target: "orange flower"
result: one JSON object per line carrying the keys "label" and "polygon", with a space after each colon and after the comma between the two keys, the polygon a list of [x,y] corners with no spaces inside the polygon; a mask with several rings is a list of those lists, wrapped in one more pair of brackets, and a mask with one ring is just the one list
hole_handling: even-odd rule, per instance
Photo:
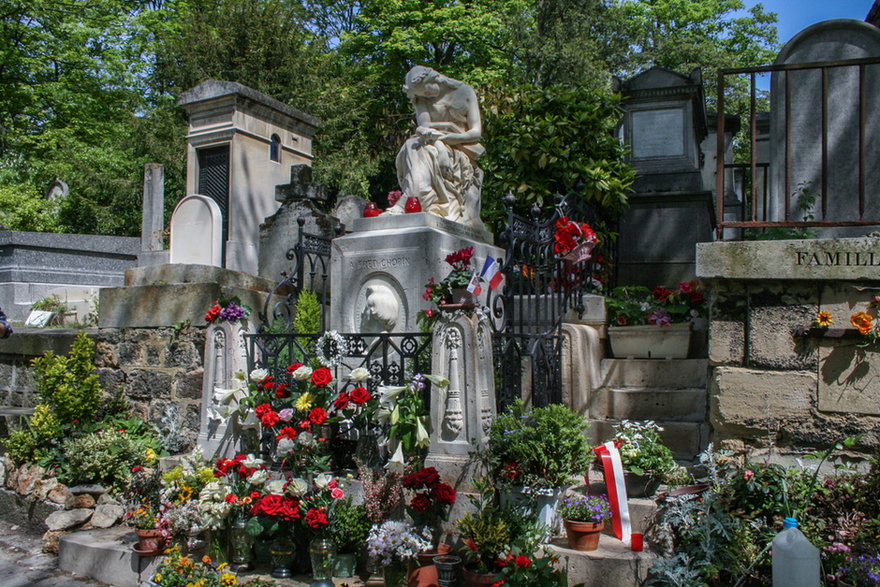
{"label": "orange flower", "polygon": [[817,315],[815,321],[816,325],[823,328],[830,326],[832,324],[833,320],[831,313],[827,311],[820,311]]}
{"label": "orange flower", "polygon": [[853,326],[863,335],[867,335],[872,330],[874,318],[865,312],[857,312],[851,316],[850,321]]}

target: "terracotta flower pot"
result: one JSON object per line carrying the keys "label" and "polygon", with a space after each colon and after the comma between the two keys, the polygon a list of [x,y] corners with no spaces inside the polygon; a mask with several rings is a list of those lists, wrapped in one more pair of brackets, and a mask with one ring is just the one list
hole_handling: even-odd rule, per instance
{"label": "terracotta flower pot", "polygon": [[592,551],[598,549],[600,534],[604,527],[604,522],[588,522],[572,521],[565,519],[563,523],[566,533],[568,543],[570,548],[580,551]]}
{"label": "terracotta flower pot", "polygon": [[165,546],[165,539],[159,529],[135,529],[135,533],[138,538],[138,543],[132,547],[138,555],[145,556],[154,556],[162,553]]}
{"label": "terracotta flower pot", "polygon": [[462,569],[462,577],[465,587],[479,587],[487,585],[492,586],[498,579],[498,575],[494,573],[477,573],[464,567]]}

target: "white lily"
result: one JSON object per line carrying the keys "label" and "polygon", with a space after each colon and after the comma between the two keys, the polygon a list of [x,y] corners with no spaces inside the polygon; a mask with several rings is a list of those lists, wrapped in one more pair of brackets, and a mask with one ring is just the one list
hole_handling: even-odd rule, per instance
{"label": "white lily", "polygon": [[424,377],[429,380],[432,384],[437,385],[443,388],[448,387],[449,383],[448,379],[442,376],[430,374],[424,374]]}
{"label": "white lily", "polygon": [[423,423],[423,418],[417,418],[416,421],[417,425],[416,436],[416,445],[421,448],[428,446],[430,439],[429,435]]}
{"label": "white lily", "polygon": [[390,409],[397,401],[402,392],[403,392],[409,388],[406,386],[381,386],[377,389],[380,395],[379,402],[379,407],[385,407]]}
{"label": "white lily", "polygon": [[405,467],[402,445],[399,441],[392,457],[386,465],[387,470],[403,474]]}
{"label": "white lily", "polygon": [[374,414],[374,418],[377,423],[381,425],[388,425],[391,415],[391,411],[390,409],[379,407]]}

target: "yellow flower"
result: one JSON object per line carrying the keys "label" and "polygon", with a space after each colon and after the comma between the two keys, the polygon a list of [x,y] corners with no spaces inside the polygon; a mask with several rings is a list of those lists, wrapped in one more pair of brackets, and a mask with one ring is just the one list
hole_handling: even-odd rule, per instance
{"label": "yellow flower", "polygon": [[220,581],[221,587],[231,587],[236,585],[237,581],[236,576],[230,573],[224,573],[222,576]]}
{"label": "yellow flower", "polygon": [[157,460],[158,456],[155,450],[151,448],[147,448],[145,452],[145,458],[147,463],[150,464],[154,463]]}
{"label": "yellow flower", "polygon": [[157,583],[161,583],[162,579],[162,577],[161,573],[156,573],[153,579],[153,581]]}
{"label": "yellow flower", "polygon": [[831,313],[827,311],[820,311],[817,315],[815,319],[815,324],[820,327],[826,328],[832,324],[833,320]]}
{"label": "yellow flower", "polygon": [[306,411],[311,409],[313,404],[313,396],[309,392],[305,392],[296,400],[295,404],[295,408],[300,411]]}
{"label": "yellow flower", "polygon": [[188,501],[191,497],[193,492],[192,488],[189,486],[185,486],[178,492],[178,501],[181,503]]}
{"label": "yellow flower", "polygon": [[218,570],[222,570],[229,566],[228,563],[224,562],[225,563],[221,563],[218,567]]}
{"label": "yellow flower", "polygon": [[851,316],[850,321],[853,326],[863,335],[867,335],[872,330],[873,324],[873,317],[864,312],[857,312]]}

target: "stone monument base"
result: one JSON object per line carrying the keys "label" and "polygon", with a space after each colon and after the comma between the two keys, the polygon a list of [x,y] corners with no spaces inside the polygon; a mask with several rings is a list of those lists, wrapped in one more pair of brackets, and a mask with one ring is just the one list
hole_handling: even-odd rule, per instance
{"label": "stone monument base", "polygon": [[[334,294],[330,323],[332,328],[344,332],[418,332],[416,320],[418,311],[434,307],[422,298],[425,285],[432,276],[439,282],[449,274],[452,268],[443,261],[447,255],[470,245],[476,250],[471,265],[479,273],[487,256],[501,258],[505,252],[492,244],[492,235],[486,231],[472,228],[426,212],[356,219],[353,223],[353,232],[333,240],[333,252],[331,264],[331,278]],[[488,286],[484,284],[480,301],[485,302]],[[382,319],[383,314],[395,319]]]}

